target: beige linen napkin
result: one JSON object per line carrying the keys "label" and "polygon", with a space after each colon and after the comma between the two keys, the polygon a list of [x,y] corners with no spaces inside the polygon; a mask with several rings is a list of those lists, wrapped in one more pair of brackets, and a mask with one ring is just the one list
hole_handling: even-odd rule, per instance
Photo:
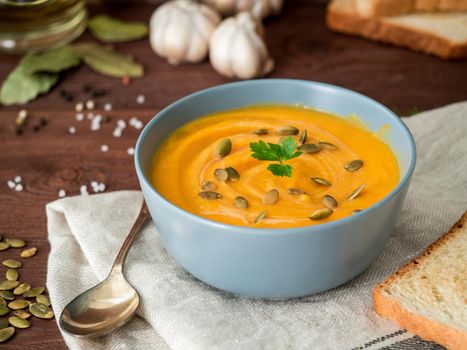
{"label": "beige linen napkin", "polygon": [[[380,257],[361,275],[336,289],[316,295],[289,301],[275,301],[253,300],[225,294],[196,280],[178,266],[166,252],[152,223],[144,229],[129,254],[126,266],[126,275],[142,296],[137,316],[128,325],[109,335],[92,340],[77,339],[64,334],[65,341],[71,349],[174,349],[178,350],[201,349],[386,349],[434,349],[439,347],[421,340],[374,313],[372,301],[372,287],[417,254],[448,229],[467,208],[467,101],[411,117],[405,120],[414,135],[418,148],[418,162],[406,203],[396,229]],[[47,205],[49,239],[51,244],[47,283],[56,315],[75,296],[103,279],[109,271],[116,253],[137,216],[142,199],[141,192],[124,191],[112,193],[61,199]]]}

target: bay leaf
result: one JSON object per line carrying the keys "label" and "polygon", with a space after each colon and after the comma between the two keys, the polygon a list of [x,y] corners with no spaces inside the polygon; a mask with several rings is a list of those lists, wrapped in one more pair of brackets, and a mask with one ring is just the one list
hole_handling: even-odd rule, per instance
{"label": "bay leaf", "polygon": [[23,104],[50,90],[53,85],[58,81],[58,73],[41,73],[27,74],[24,70],[21,64],[11,72],[3,83],[0,92],[0,102],[5,105],[19,104]]}
{"label": "bay leaf", "polygon": [[110,43],[131,41],[146,37],[148,33],[148,26],[142,22],[133,22],[125,21],[106,15],[97,15],[88,21],[88,28],[95,37],[101,41]]}
{"label": "bay leaf", "polygon": [[33,54],[27,54],[20,63],[27,74],[33,74],[39,72],[51,72],[56,73],[80,64],[80,58],[71,47],[67,46],[55,49],[41,53]]}
{"label": "bay leaf", "polygon": [[113,77],[122,77],[126,76],[131,77],[141,77],[144,73],[144,69],[142,65],[134,60],[133,56],[127,54],[123,54],[116,51],[112,47],[105,46],[90,42],[84,42],[73,45],[74,50],[90,68],[101,74]]}

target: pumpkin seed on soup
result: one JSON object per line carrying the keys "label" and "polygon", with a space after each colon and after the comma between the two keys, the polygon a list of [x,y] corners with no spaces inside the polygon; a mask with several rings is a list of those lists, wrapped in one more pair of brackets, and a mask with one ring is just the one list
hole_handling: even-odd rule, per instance
{"label": "pumpkin seed on soup", "polygon": [[5,242],[9,244],[11,247],[16,248],[21,248],[25,246],[26,244],[26,242],[25,241],[21,239],[16,239],[12,238],[10,239],[5,239]]}
{"label": "pumpkin seed on soup", "polygon": [[0,242],[0,251],[3,251],[9,248],[11,246],[8,243],[4,242]]}
{"label": "pumpkin seed on soup", "polygon": [[267,213],[267,210],[262,211],[255,219],[254,222],[255,224],[262,220],[266,217]]}
{"label": "pumpkin seed on soup", "polygon": [[299,143],[301,144],[305,144],[307,139],[307,129],[304,129],[301,133],[299,139]]}
{"label": "pumpkin seed on soup", "polygon": [[337,149],[337,146],[329,142],[322,141],[318,143],[322,148],[330,150],[334,150]]}
{"label": "pumpkin seed on soup", "polygon": [[201,188],[205,191],[215,191],[217,189],[217,185],[213,182],[212,181],[204,180],[201,184]]}
{"label": "pumpkin seed on soup", "polygon": [[27,320],[17,316],[13,316],[8,319],[8,320],[11,325],[17,328],[21,328],[22,329],[30,327],[30,323]]}
{"label": "pumpkin seed on soup", "polygon": [[288,191],[289,194],[296,196],[300,195],[305,194],[305,191],[302,190],[297,188],[289,188]]}
{"label": "pumpkin seed on soup", "polygon": [[234,200],[234,204],[236,208],[243,209],[245,209],[249,207],[249,203],[248,202],[245,198],[241,196],[237,196]]}
{"label": "pumpkin seed on soup", "polygon": [[28,258],[34,256],[37,252],[37,248],[35,247],[33,247],[22,251],[21,253],[21,257],[26,258]]}
{"label": "pumpkin seed on soup", "polygon": [[217,168],[216,170],[215,168],[214,174],[215,178],[220,181],[223,182],[227,181],[229,177],[229,174],[226,169],[221,168]]}
{"label": "pumpkin seed on soup", "polygon": [[296,127],[292,126],[282,126],[277,128],[276,127],[276,132],[278,135],[285,136],[297,135],[299,131]]}
{"label": "pumpkin seed on soup", "polygon": [[39,303],[33,303],[29,305],[29,311],[35,316],[39,318],[49,319],[53,317],[54,315],[52,309],[47,306],[43,304]]}
{"label": "pumpkin seed on soup", "polygon": [[327,194],[323,196],[322,202],[327,208],[332,209],[338,206],[338,202],[337,201],[333,196]]}
{"label": "pumpkin seed on soup", "polygon": [[7,267],[10,268],[14,269],[22,267],[22,263],[16,260],[13,259],[3,260],[2,264]]}
{"label": "pumpkin seed on soup", "polygon": [[44,292],[45,288],[43,287],[35,287],[23,293],[23,297],[30,298],[36,297]]}
{"label": "pumpkin seed on soup", "polygon": [[16,299],[18,300],[11,301],[8,305],[9,308],[13,310],[22,309],[23,309],[29,306],[29,302],[23,299]]}
{"label": "pumpkin seed on soup", "polygon": [[332,184],[328,181],[325,179],[318,177],[312,177],[311,180],[312,180],[316,183],[320,185],[327,186],[331,186]]}
{"label": "pumpkin seed on soup", "polygon": [[232,147],[232,143],[230,139],[228,138],[226,139],[224,139],[219,142],[216,153],[218,156],[222,158],[230,154]]}
{"label": "pumpkin seed on soup", "polygon": [[262,128],[260,129],[254,130],[253,129],[252,134],[259,135],[264,135],[268,134],[268,129],[264,128]]}
{"label": "pumpkin seed on soup", "polygon": [[268,205],[272,205],[276,203],[278,201],[279,197],[279,193],[277,189],[272,189],[267,192],[263,198],[263,203]]}
{"label": "pumpkin seed on soup", "polygon": [[320,152],[322,149],[322,148],[319,144],[315,144],[311,143],[307,144],[306,143],[296,148],[306,154],[312,154]]}
{"label": "pumpkin seed on soup", "polygon": [[28,283],[22,283],[14,289],[13,293],[16,295],[21,295],[30,290],[31,290],[31,285]]}
{"label": "pumpkin seed on soup", "polygon": [[344,165],[344,168],[349,171],[352,172],[356,171],[362,167],[363,165],[363,161],[359,159],[356,159]]}
{"label": "pumpkin seed on soup", "polygon": [[228,174],[228,180],[233,181],[231,182],[236,182],[240,179],[240,175],[237,170],[232,167],[228,167],[224,170],[226,170]]}
{"label": "pumpkin seed on soup", "polygon": [[203,192],[199,192],[199,196],[204,199],[211,200],[217,199],[222,197],[219,193],[212,191],[201,191]]}
{"label": "pumpkin seed on soup", "polygon": [[51,304],[50,299],[47,295],[41,294],[37,296],[36,299],[37,302],[43,304],[47,306],[50,306]]}
{"label": "pumpkin seed on soup", "polygon": [[18,270],[12,269],[7,269],[6,274],[6,279],[10,281],[14,281],[18,280],[19,275],[17,271]]}
{"label": "pumpkin seed on soup", "polygon": [[313,220],[321,220],[326,218],[330,216],[333,212],[333,210],[328,208],[323,208],[318,210],[317,210],[310,215],[310,219]]}
{"label": "pumpkin seed on soup", "polygon": [[366,185],[364,184],[362,184],[353,191],[347,198],[348,200],[352,200],[354,199],[365,189]]}
{"label": "pumpkin seed on soup", "polygon": [[0,342],[4,342],[11,338],[14,335],[15,331],[14,327],[7,327],[0,330]]}
{"label": "pumpkin seed on soup", "polygon": [[16,281],[12,281],[7,280],[0,282],[0,291],[5,291],[13,289],[17,287],[20,283],[21,282]]}

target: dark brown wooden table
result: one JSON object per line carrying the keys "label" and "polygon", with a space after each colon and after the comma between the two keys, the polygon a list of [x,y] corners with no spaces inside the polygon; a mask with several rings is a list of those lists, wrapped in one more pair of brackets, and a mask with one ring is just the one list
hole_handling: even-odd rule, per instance
{"label": "dark brown wooden table", "polygon": [[[111,134],[117,119],[135,116],[146,122],[160,109],[179,98],[192,92],[229,81],[215,73],[209,63],[173,67],[153,54],[147,40],[117,45],[119,49],[133,54],[146,66],[145,78],[133,80],[129,86],[123,86],[119,80],[100,76],[84,66],[66,73],[59,85],[50,93],[26,105],[0,108],[0,234],[9,237],[23,237],[40,252],[21,269],[21,277],[34,285],[45,285],[48,250],[45,204],[58,198],[59,188],[65,188],[68,195],[77,195],[82,184],[95,180],[106,183],[108,191],[138,188],[132,159],[125,150],[134,144],[138,133],[134,128],[127,128],[121,138],[114,138]],[[267,43],[276,63],[276,68],[271,77],[307,79],[335,84],[358,91],[378,100],[401,114],[428,109],[467,99],[467,61],[450,62],[401,49],[329,32],[324,25],[325,5],[296,0],[288,1],[281,16],[266,20]],[[18,331],[14,338],[0,347],[11,349],[66,349],[65,345],[54,321],[33,319],[30,330]],[[89,121],[77,122],[74,118],[74,104],[89,99],[82,89],[86,83],[109,92],[106,97],[94,98],[100,110],[105,102],[112,102],[111,122],[94,132],[89,129]],[[125,19],[148,20],[156,5],[113,6],[92,8],[93,13],[106,12]],[[25,107],[31,115],[30,123],[22,135],[15,135],[13,129],[17,111]],[[4,79],[17,62],[19,57],[3,55],[0,59],[0,80]],[[25,188],[23,192],[17,192],[8,188],[5,182],[21,174]],[[49,125],[35,133],[31,126],[41,117],[47,117]],[[73,103],[67,102],[59,96],[63,87],[76,97]],[[11,250],[0,253],[3,258],[17,256],[20,252]],[[146,104],[140,105],[135,101],[138,94],[146,95]],[[106,154],[100,151],[101,144],[107,144],[111,149]],[[69,126],[75,126],[77,130],[75,136],[68,133]],[[87,33],[80,40],[92,38]]]}

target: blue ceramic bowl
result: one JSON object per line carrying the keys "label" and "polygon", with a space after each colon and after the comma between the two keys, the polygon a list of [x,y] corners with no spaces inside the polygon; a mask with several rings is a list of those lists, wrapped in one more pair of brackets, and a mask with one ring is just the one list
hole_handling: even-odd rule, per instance
{"label": "blue ceramic bowl", "polygon": [[[136,146],[135,163],[137,173],[143,193],[163,243],[168,251],[180,265],[197,278],[210,285],[226,291],[251,297],[279,299],[299,297],[331,289],[355,277],[367,268],[380,254],[394,228],[407,192],[415,164],[416,154],[414,141],[408,129],[395,114],[374,100],[346,89],[321,83],[295,80],[269,79],[233,83],[210,88],[187,96],[166,107],[149,122],[140,135]],[[314,226],[285,229],[270,229],[239,227],[209,220],[190,213],[174,205],[159,194],[151,185],[148,176],[154,152],[165,138],[178,127],[198,117],[211,113],[250,105],[267,103],[284,104],[299,104],[344,116],[355,114],[362,118],[370,129],[376,131],[384,125],[390,126],[387,136],[387,141],[398,159],[400,170],[400,182],[384,199],[359,213],[343,219]]]}

